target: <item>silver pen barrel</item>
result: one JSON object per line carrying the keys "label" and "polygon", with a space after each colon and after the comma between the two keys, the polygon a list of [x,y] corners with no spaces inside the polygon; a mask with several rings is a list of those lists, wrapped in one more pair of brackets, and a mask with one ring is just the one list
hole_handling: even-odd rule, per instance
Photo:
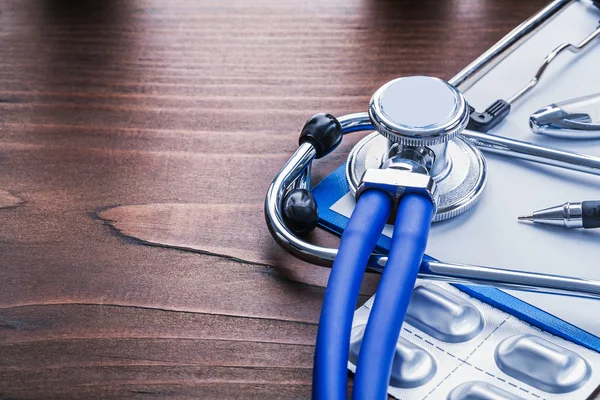
{"label": "silver pen barrel", "polygon": [[568,229],[579,228],[583,228],[583,218],[582,203],[580,202],[571,203],[567,202],[560,206],[556,206],[533,212],[531,215],[518,217],[519,220],[532,222],[536,223],[563,227]]}
{"label": "silver pen barrel", "polygon": [[518,217],[519,221],[527,221],[539,224],[558,226],[569,229],[578,228],[591,229],[600,227],[600,201],[585,201],[581,202],[567,202],[562,205],[556,206],[533,212],[532,214]]}

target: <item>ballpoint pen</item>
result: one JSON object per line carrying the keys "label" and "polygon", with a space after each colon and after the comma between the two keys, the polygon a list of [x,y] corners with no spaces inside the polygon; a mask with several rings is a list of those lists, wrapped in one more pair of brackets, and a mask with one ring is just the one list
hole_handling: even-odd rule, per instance
{"label": "ballpoint pen", "polygon": [[524,221],[529,221],[535,223],[550,225],[561,226],[568,229],[577,228],[582,228],[587,229],[600,227],[600,201],[584,201],[582,202],[568,202],[561,205],[533,212],[532,214],[524,216],[519,216],[517,220]]}

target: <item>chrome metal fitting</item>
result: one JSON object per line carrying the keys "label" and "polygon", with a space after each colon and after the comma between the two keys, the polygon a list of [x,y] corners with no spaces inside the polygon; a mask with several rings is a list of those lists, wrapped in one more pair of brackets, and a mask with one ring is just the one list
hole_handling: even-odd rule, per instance
{"label": "chrome metal fitting", "polygon": [[422,76],[400,78],[390,81],[375,92],[371,99],[368,112],[370,120],[377,131],[392,142],[413,146],[433,146],[448,142],[458,135],[466,126],[469,120],[469,108],[463,94],[453,86],[444,81],[437,78]]}
{"label": "chrome metal fitting", "polygon": [[438,199],[436,183],[429,174],[405,169],[388,168],[386,169],[368,169],[364,174],[355,196],[357,201],[364,191],[371,189],[376,189],[381,190],[389,194],[396,202],[404,195],[408,193],[415,193],[424,196],[432,201],[434,209],[433,215],[436,214]]}
{"label": "chrome metal fitting", "polygon": [[394,143],[388,152],[388,157],[382,164],[381,168],[385,169],[387,168],[406,169],[427,174],[433,175],[432,170],[437,156],[431,148],[427,147],[404,146]]}

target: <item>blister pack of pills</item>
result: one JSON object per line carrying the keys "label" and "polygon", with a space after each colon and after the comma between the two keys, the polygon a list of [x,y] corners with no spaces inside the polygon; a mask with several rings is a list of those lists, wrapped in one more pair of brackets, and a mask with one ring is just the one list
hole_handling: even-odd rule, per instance
{"label": "blister pack of pills", "polygon": [[[448,284],[419,280],[416,285],[397,345],[388,392],[393,397],[403,400],[429,399],[458,400],[548,400],[585,399],[600,385],[600,354],[531,326],[518,318],[480,301]],[[354,373],[363,335],[374,299],[373,297],[354,313],[348,368]]]}

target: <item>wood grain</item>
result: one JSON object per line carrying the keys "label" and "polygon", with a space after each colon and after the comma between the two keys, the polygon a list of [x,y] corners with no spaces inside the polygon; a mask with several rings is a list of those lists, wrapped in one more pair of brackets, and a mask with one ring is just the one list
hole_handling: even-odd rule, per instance
{"label": "wood grain", "polygon": [[[448,79],[545,2],[471,0],[398,2],[393,0],[253,1],[117,0],[103,3],[89,0],[5,0],[0,3],[0,377],[0,398],[122,398],[126,397],[237,398],[310,398],[312,348],[328,269],[303,264],[281,252],[266,231],[261,208],[269,182],[296,147],[298,131],[308,117],[319,110],[339,114],[364,110],[372,91],[391,78],[422,73]],[[341,163],[360,135],[348,137],[337,152],[315,166],[316,182]],[[378,277],[368,276],[362,293],[372,293]],[[336,243],[333,237],[320,233],[313,239],[322,243]]]}
{"label": "wood grain", "polygon": [[18,206],[22,204],[23,202],[24,201],[20,198],[8,192],[0,190],[0,209],[10,208]]}
{"label": "wood grain", "polygon": [[[285,252],[270,239],[264,219],[262,204],[189,204],[175,203],[120,206],[98,212],[98,218],[115,229],[122,235],[145,244],[189,251],[231,259],[239,262],[267,266],[271,274],[281,279],[321,287],[326,287],[329,270],[302,262]],[[378,281],[377,274],[369,274],[363,282],[362,293],[370,296],[375,292]],[[329,246],[336,246],[339,240],[322,231],[317,231],[310,239]]]}

